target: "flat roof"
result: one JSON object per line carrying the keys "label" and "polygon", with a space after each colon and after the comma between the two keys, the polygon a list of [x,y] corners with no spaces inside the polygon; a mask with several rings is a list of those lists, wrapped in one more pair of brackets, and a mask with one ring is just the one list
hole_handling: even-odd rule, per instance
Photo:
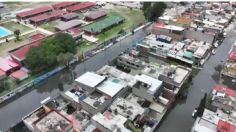
{"label": "flat roof", "polygon": [[57,131],[67,131],[71,129],[72,129],[72,122],[69,120],[64,116],[58,112],[57,112],[53,110],[53,111],[48,112],[47,114],[38,120],[33,123],[37,129],[44,132]]}
{"label": "flat roof", "polygon": [[52,10],[52,7],[48,6],[44,6],[42,7],[37,8],[30,10],[21,12],[16,14],[16,16],[23,17],[25,17],[38,14],[44,12]]}
{"label": "flat roof", "polygon": [[28,73],[22,70],[18,70],[14,72],[10,75],[10,76],[16,79],[21,80],[22,80],[28,77]]}
{"label": "flat roof", "polygon": [[136,75],[135,78],[137,80],[144,83],[148,84],[150,86],[147,91],[148,93],[153,94],[161,87],[162,83],[163,82],[159,80],[151,77],[144,74],[140,74],[142,75]]}
{"label": "flat roof", "polygon": [[175,74],[174,81],[178,83],[181,83],[189,73],[189,71],[179,67],[177,67],[176,71],[175,69]]}
{"label": "flat roof", "polygon": [[[118,127],[119,128],[121,132],[130,132],[132,131],[124,127],[125,122],[128,120],[128,119],[120,115],[119,114],[115,115],[107,111],[106,110],[103,114],[99,113],[95,114],[91,119],[95,121],[109,130],[116,132],[117,132]],[[114,128],[114,126],[117,126],[117,128]]]}
{"label": "flat roof", "polygon": [[[127,100],[123,98],[117,98],[112,104],[110,107],[112,110],[117,110],[117,112],[121,115],[125,117],[129,117],[129,119],[133,121],[137,116],[138,115],[143,115],[143,114],[145,110],[145,109],[138,105]],[[126,109],[123,109],[119,106],[122,106]]]}
{"label": "flat roof", "polygon": [[12,61],[5,58],[1,58],[0,56],[0,69],[5,72],[6,72],[12,69],[13,68],[15,68],[19,66],[18,64]]}
{"label": "flat roof", "polygon": [[73,20],[66,22],[62,22],[54,27],[62,31],[67,30],[74,27],[79,26],[82,24],[79,20]]}
{"label": "flat roof", "polygon": [[96,3],[90,2],[82,2],[82,3],[68,7],[67,9],[66,7],[66,10],[71,12],[72,11],[76,11],[81,10],[92,7],[96,5]]}
{"label": "flat roof", "polygon": [[109,81],[106,81],[104,82],[100,85],[97,87],[97,91],[98,90],[103,93],[111,97],[115,96],[118,92],[122,90],[124,87],[123,85],[119,84]]}
{"label": "flat roof", "polygon": [[107,28],[124,20],[126,19],[120,16],[114,15],[111,16],[109,16],[103,19],[88,25],[83,28],[83,30],[84,30],[88,32],[97,33],[99,33],[106,28]]}
{"label": "flat roof", "polygon": [[93,88],[97,86],[99,84],[104,81],[106,77],[104,76],[102,76],[92,72],[87,72],[85,73],[79,77],[75,80],[77,82]]}
{"label": "flat roof", "polygon": [[55,10],[49,13],[45,13],[40,15],[34,16],[36,17],[32,17],[31,16],[30,21],[35,22],[39,22],[47,20],[53,18],[57,17],[67,12],[63,10]]}

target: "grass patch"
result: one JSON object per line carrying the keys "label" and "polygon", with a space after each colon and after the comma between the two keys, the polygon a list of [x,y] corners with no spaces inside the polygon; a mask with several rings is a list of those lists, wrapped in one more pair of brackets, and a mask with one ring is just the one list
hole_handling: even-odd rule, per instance
{"label": "grass patch", "polygon": [[21,24],[19,24],[15,22],[10,21],[12,22],[7,22],[2,24],[2,26],[11,31],[14,32],[14,30],[19,29],[21,32],[22,33],[32,30],[32,28],[26,26]]}
{"label": "grass patch", "polygon": [[77,48],[77,55],[81,55],[81,54],[94,48],[98,45],[97,44],[87,41],[81,41],[83,42],[79,42]]}
{"label": "grass patch", "polygon": [[96,36],[99,40],[99,42],[101,42],[109,39],[115,36],[122,30],[126,30],[132,28],[133,28],[141,23],[145,22],[145,19],[141,10],[139,9],[134,9],[130,10],[130,9],[126,7],[116,6],[112,9],[110,10],[109,11],[108,15],[117,15],[121,16],[125,18],[125,20],[122,24],[115,26],[108,30]]}
{"label": "grass patch", "polygon": [[55,31],[54,28],[55,25],[56,27],[57,23],[56,21],[50,21],[52,22],[48,22],[39,26],[40,27],[46,30],[53,32]]}
{"label": "grass patch", "polygon": [[7,56],[8,52],[9,51],[13,49],[21,46],[26,44],[30,42],[29,39],[28,39],[31,34],[27,34],[27,35],[20,36],[20,41],[16,41],[15,43],[15,39],[9,40],[9,42],[5,42],[0,44],[0,54],[1,58],[3,56]]}

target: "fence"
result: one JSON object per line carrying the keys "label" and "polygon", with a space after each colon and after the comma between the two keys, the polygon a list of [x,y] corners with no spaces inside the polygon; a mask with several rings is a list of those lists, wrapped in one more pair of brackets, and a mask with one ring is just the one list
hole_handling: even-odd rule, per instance
{"label": "fence", "polygon": [[[64,67],[66,66],[59,66],[51,71],[46,73],[25,84],[4,95],[0,97],[0,103],[2,103],[13,97],[19,93],[20,93],[27,89],[28,88],[32,87],[32,86],[36,85],[52,76],[61,71],[66,68]],[[81,59],[78,57],[71,61],[70,64],[72,64],[80,61],[81,62],[85,61],[90,58],[97,54],[101,51],[104,49],[108,48],[113,45],[116,44],[116,41],[119,41],[127,37],[132,34],[130,30],[128,30],[100,44],[95,48],[84,53],[82,59]],[[141,29],[151,24],[152,23],[146,23],[142,25],[135,28],[134,29],[133,31],[136,32]],[[100,51],[99,52],[95,52],[98,51]]]}

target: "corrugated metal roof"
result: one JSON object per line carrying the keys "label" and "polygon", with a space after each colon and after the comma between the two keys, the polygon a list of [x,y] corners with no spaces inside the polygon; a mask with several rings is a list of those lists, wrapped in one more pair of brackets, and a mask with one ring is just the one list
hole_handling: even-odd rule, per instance
{"label": "corrugated metal roof", "polygon": [[31,16],[32,15],[39,14],[39,13],[48,11],[52,10],[52,7],[48,6],[44,6],[42,7],[41,7],[30,10],[22,12],[16,14],[16,16],[23,17]]}

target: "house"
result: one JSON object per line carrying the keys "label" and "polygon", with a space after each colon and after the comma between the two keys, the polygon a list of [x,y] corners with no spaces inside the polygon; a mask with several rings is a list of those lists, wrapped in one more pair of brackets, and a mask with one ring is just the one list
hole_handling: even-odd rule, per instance
{"label": "house", "polygon": [[161,23],[154,23],[152,26],[152,33],[158,35],[164,35],[174,38],[172,39],[181,40],[184,38],[184,34],[185,28],[178,26],[172,25],[168,25]]}
{"label": "house", "polygon": [[68,132],[72,130],[73,128],[72,122],[59,112],[55,110],[52,110],[48,112],[43,116],[34,122],[33,123],[33,131],[38,132],[43,132],[41,131],[45,132],[56,131],[61,131]]}
{"label": "house", "polygon": [[73,12],[85,10],[92,7],[96,6],[96,3],[90,2],[82,2],[82,3],[71,6],[66,8],[67,11],[69,12]]}
{"label": "house", "polygon": [[17,70],[20,69],[20,65],[16,63],[10,59],[6,58],[0,58],[0,65],[1,63],[0,67],[0,71],[4,72],[7,76],[8,75]]}
{"label": "house", "polygon": [[16,14],[16,18],[19,20],[24,20],[29,18],[32,17],[42,14],[50,12],[53,10],[52,7],[48,6],[44,6],[42,7],[37,8],[30,10],[21,12]]}
{"label": "house", "polygon": [[102,83],[102,82],[106,80],[106,77],[104,76],[99,75],[93,72],[87,72],[85,73],[76,79],[75,80],[81,88],[89,92],[90,94],[93,90],[94,92],[95,87]]}
{"label": "house", "polygon": [[10,74],[11,79],[12,78],[16,81],[21,81],[27,78],[29,77],[27,76],[29,76],[27,72],[22,69],[21,69],[19,70],[18,70]]}
{"label": "house", "polygon": [[76,13],[72,12],[71,13],[67,13],[67,14],[61,16],[61,20],[65,22],[75,19],[76,19],[80,16]]}
{"label": "house", "polygon": [[117,25],[121,23],[126,19],[120,16],[114,15],[111,16],[109,16],[105,18],[95,22],[91,24],[87,25],[86,26],[82,28],[85,33],[86,34],[91,35],[95,35],[100,33],[106,30],[115,25]]}
{"label": "house", "polygon": [[54,9],[59,10],[66,8],[70,6],[72,6],[80,3],[78,2],[56,2],[58,3],[54,3],[51,5]]}
{"label": "house", "polygon": [[162,86],[162,84],[163,82],[159,80],[143,74],[139,75],[136,75],[135,78],[137,81],[135,85],[133,86],[132,91],[134,94],[140,97],[144,98],[149,101],[151,102],[156,98],[157,98],[161,90]]}
{"label": "house", "polygon": [[[113,112],[105,111],[103,114],[99,113],[98,113],[92,117],[91,121],[93,125],[103,132],[132,132],[132,131],[126,128],[125,125],[125,123],[129,120],[121,115],[112,113]],[[115,126],[117,127],[114,127]]]}
{"label": "house", "polygon": [[10,55],[13,61],[21,65],[24,65],[24,62],[26,55],[28,52],[30,48],[39,46],[40,44],[40,40],[42,39],[38,40],[37,40],[25,45],[18,48],[14,49],[10,51],[9,52]]}
{"label": "house", "polygon": [[43,24],[43,23],[52,21],[56,19],[60,18],[61,15],[66,14],[66,11],[62,10],[54,10],[54,11],[42,14],[43,15],[38,15],[34,17],[31,17],[29,20],[30,23],[34,25],[38,25]]}
{"label": "house", "polygon": [[81,29],[75,28],[71,28],[71,29],[66,30],[68,31],[64,31],[69,34],[76,40],[78,40],[82,38],[83,31],[79,30]]}
{"label": "house", "polygon": [[105,17],[107,14],[105,11],[96,11],[92,12],[85,16],[85,20],[88,21],[94,21],[101,18]]}
{"label": "house", "polygon": [[78,20],[69,20],[71,21],[63,22],[60,23],[54,27],[56,31],[65,31],[69,29],[78,27],[82,25],[82,23]]}

